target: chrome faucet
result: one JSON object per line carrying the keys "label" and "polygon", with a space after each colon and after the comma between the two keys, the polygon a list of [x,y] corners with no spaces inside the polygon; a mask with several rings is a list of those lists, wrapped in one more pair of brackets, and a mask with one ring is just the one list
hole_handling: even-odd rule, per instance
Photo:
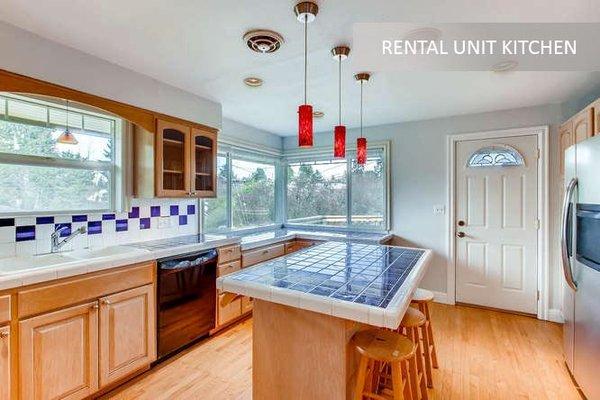
{"label": "chrome faucet", "polygon": [[66,237],[61,241],[60,235],[62,231],[70,229],[68,226],[64,226],[64,227],[56,229],[51,235],[51,252],[54,253],[58,251],[62,247],[72,240],[77,235],[86,233],[86,228],[83,226],[79,228]]}

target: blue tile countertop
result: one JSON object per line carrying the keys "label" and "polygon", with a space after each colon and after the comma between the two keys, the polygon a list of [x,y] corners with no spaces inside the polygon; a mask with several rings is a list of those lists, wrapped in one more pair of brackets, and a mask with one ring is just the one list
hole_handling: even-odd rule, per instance
{"label": "blue tile countertop", "polygon": [[219,289],[260,299],[381,327],[396,328],[410,302],[413,293],[418,286],[428,266],[432,250],[377,245],[351,242],[327,242],[277,259],[265,262],[217,279],[217,285]]}

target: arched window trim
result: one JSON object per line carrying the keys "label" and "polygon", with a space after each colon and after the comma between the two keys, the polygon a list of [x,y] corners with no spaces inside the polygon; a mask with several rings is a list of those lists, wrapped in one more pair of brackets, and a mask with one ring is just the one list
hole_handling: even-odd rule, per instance
{"label": "arched window trim", "polygon": [[524,158],[518,150],[508,145],[496,144],[498,145],[486,146],[481,148],[474,152],[469,158],[467,162],[467,167],[471,168],[490,167],[505,167],[522,166],[526,164]]}

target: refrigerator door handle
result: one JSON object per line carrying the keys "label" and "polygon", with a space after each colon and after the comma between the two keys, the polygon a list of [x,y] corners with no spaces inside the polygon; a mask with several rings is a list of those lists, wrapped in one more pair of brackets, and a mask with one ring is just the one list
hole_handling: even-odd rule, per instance
{"label": "refrigerator door handle", "polygon": [[570,257],[569,258],[567,243],[567,236],[569,233],[568,225],[569,219],[569,206],[574,193],[578,185],[578,178],[573,178],[569,183],[566,190],[564,198],[562,214],[561,244],[562,264],[564,276],[567,283],[575,292],[577,289],[577,283],[574,281]]}

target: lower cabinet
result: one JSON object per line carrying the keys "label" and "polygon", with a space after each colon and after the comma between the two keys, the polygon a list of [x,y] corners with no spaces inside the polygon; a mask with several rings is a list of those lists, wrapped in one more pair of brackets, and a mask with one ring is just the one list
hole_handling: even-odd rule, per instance
{"label": "lower cabinet", "polygon": [[251,297],[243,296],[241,299],[241,313],[244,314],[247,312],[251,311],[253,308],[253,300]]}
{"label": "lower cabinet", "polygon": [[156,357],[155,330],[155,310],[153,285],[148,285],[132,289],[109,296],[100,299],[99,333],[99,364],[100,388],[114,382],[151,363]]}
{"label": "lower cabinet", "polygon": [[[19,330],[20,399],[68,399],[73,400],[82,399],[148,365],[156,359],[155,326],[155,305],[154,286],[150,284],[100,298],[96,301],[51,312],[20,321]],[[2,360],[0,356],[0,371],[3,371]]]}
{"label": "lower cabinet", "polygon": [[0,328],[0,400],[7,400],[11,399],[11,384],[10,361],[11,363],[10,354],[10,326],[5,326]]}
{"label": "lower cabinet", "polygon": [[98,390],[98,302],[92,302],[41,315],[19,322],[20,378],[20,398],[24,400],[33,399],[79,399],[87,397]]}
{"label": "lower cabinet", "polygon": [[217,301],[217,325],[220,326],[224,325],[238,317],[242,315],[241,308],[241,299],[237,299],[224,306],[221,305],[222,299],[225,294],[219,294]]}

